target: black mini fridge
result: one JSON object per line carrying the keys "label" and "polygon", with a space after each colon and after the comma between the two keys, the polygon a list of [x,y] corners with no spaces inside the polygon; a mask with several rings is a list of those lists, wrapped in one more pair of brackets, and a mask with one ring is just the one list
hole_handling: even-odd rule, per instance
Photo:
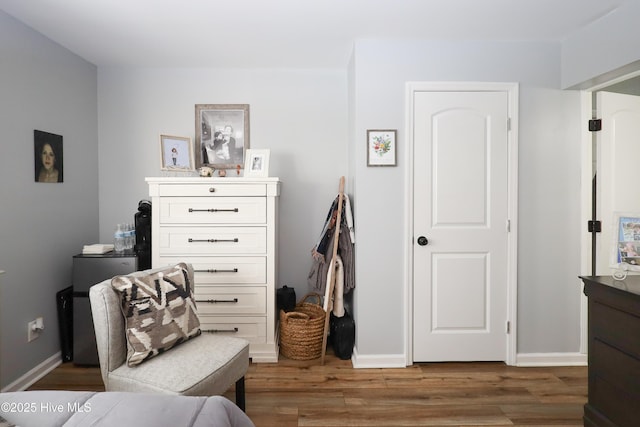
{"label": "black mini fridge", "polygon": [[72,277],[73,295],[73,363],[79,365],[99,365],[97,349],[89,299],[89,288],[95,284],[118,275],[127,275],[137,270],[137,257],[135,253],[131,252],[118,253],[110,252],[105,254],[95,255],[80,254],[73,257],[73,273]]}

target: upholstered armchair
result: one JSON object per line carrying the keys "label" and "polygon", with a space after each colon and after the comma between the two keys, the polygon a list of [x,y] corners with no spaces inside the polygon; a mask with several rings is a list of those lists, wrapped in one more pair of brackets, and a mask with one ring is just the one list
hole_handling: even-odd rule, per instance
{"label": "upholstered armchair", "polygon": [[[123,313],[123,302],[122,294],[112,286],[112,280],[108,279],[91,287],[89,294],[95,330],[101,373],[107,391],[120,391],[198,396],[222,395],[235,383],[236,405],[244,411],[245,402],[244,377],[249,365],[249,343],[244,339],[214,334],[198,333],[167,350],[161,349],[137,364],[131,365],[131,348],[127,349],[134,337],[127,328],[129,320]],[[130,280],[146,280],[153,285],[163,269],[153,269],[134,273],[126,277]],[[183,264],[187,293],[193,285],[193,267],[188,264]]]}

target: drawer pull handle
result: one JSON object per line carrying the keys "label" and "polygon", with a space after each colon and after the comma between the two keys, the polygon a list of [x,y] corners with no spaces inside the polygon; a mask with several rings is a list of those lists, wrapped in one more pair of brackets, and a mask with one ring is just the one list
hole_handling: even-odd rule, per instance
{"label": "drawer pull handle", "polygon": [[198,212],[210,212],[214,213],[219,212],[239,212],[239,208],[227,209],[217,209],[213,208],[207,209],[199,209],[189,208],[188,211],[189,213]]}
{"label": "drawer pull handle", "polygon": [[211,193],[215,192],[215,188],[214,187],[210,187],[209,190],[210,194]]}
{"label": "drawer pull handle", "polygon": [[219,329],[203,329],[202,332],[207,333],[237,333],[239,328],[235,327],[232,329],[227,330]]}
{"label": "drawer pull handle", "polygon": [[195,239],[189,238],[188,241],[190,243],[204,242],[209,243],[230,242],[239,242],[238,238],[230,239]]}
{"label": "drawer pull handle", "polygon": [[196,300],[197,303],[210,303],[214,304],[219,303],[238,303],[238,298],[234,298],[233,300],[217,300],[213,299],[201,300]]}
{"label": "drawer pull handle", "polygon": [[238,272],[238,268],[233,268],[235,269],[225,269],[227,270],[221,269],[208,269],[198,270],[194,270],[194,272],[205,273],[236,273]]}

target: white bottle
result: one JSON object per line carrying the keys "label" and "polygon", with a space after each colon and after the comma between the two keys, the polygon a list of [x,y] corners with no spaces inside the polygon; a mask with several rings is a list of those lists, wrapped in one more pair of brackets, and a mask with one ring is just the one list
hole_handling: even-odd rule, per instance
{"label": "white bottle", "polygon": [[126,246],[125,225],[123,224],[117,224],[116,230],[114,234],[114,248],[115,252],[123,252]]}
{"label": "white bottle", "polygon": [[127,252],[130,248],[130,243],[131,239],[130,232],[130,225],[127,223],[124,224],[124,248]]}
{"label": "white bottle", "polygon": [[129,232],[130,238],[129,248],[132,252],[135,248],[136,240],[136,233],[135,226],[134,224],[130,224],[130,228]]}
{"label": "white bottle", "polygon": [[135,243],[135,229],[133,224],[129,223],[128,225],[127,223],[127,250],[132,251],[133,251]]}

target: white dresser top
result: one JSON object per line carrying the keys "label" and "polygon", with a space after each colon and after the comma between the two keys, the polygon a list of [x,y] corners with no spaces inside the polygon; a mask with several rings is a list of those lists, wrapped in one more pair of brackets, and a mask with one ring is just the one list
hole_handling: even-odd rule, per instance
{"label": "white dresser top", "polygon": [[189,176],[185,177],[146,177],[145,181],[149,183],[165,183],[188,184],[213,183],[217,184],[226,183],[241,183],[245,184],[258,183],[276,183],[280,181],[278,177],[271,177],[259,178],[238,176],[218,177],[210,177]]}

